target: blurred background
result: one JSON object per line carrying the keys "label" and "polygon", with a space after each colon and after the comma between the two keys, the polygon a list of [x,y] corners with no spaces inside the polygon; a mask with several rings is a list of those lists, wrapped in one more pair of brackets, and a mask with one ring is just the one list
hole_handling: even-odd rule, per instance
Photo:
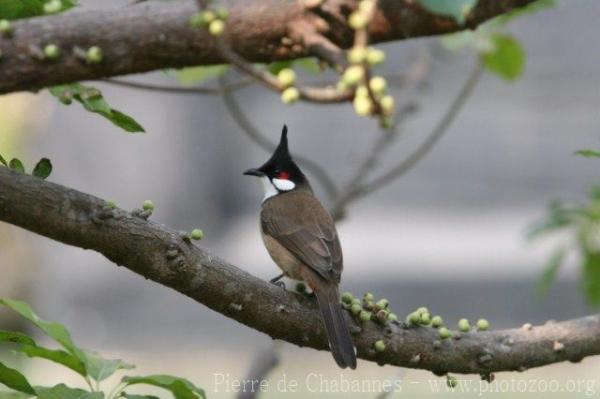
{"label": "blurred background", "polygon": [[[460,318],[487,318],[495,329],[581,316],[596,310],[587,306],[581,290],[577,266],[567,264],[546,296],[539,296],[534,288],[552,248],[551,242],[531,243],[524,238],[527,227],[544,215],[547,203],[555,199],[584,199],[589,188],[598,181],[598,162],[573,156],[575,150],[598,146],[600,114],[599,3],[593,0],[562,1],[555,7],[519,20],[508,26],[527,50],[527,69],[520,79],[510,84],[486,73],[460,115],[428,156],[398,180],[349,206],[346,218],[337,224],[346,260],[342,288],[358,294],[369,291],[388,299],[401,317],[423,304],[452,325]],[[242,176],[242,171],[263,163],[270,155],[252,142],[232,119],[219,96],[191,96],[146,92],[97,83],[111,105],[131,115],[145,127],[147,134],[127,134],[76,104],[66,107],[44,92],[11,94],[0,98],[0,154],[21,157],[29,166],[42,156],[51,158],[55,169],[49,180],[114,201],[124,209],[138,208],[144,199],[152,199],[157,206],[152,219],[178,230],[204,229],[205,237],[199,246],[266,280],[279,272],[261,244],[257,218],[263,191],[254,180]],[[0,296],[28,300],[42,317],[67,324],[78,344],[137,364],[139,373],[176,374],[196,382],[213,398],[234,398],[215,382],[215,373],[242,379],[256,352],[273,344],[268,337],[216,313],[175,292],[116,266],[98,254],[57,243],[6,224],[0,224]],[[251,120],[264,135],[276,142],[284,122],[289,126],[291,151],[319,163],[342,188],[379,135],[375,121],[357,117],[349,105],[281,104],[278,95],[253,85],[234,94]],[[380,163],[384,171],[415,150],[439,119],[464,82],[475,61],[470,53],[446,53],[433,38],[384,45],[388,58],[382,72],[391,75],[406,72],[418,57],[425,57],[429,68],[423,83],[393,92],[398,102],[414,98],[420,105],[404,124],[399,136]],[[305,383],[308,371],[322,374],[326,380],[342,377],[328,353],[278,344],[281,362],[269,377],[275,383],[285,377],[300,380],[300,393],[267,392],[263,397],[377,397],[377,393],[312,392]],[[424,371],[406,370],[360,361],[357,371],[342,371],[343,378],[354,380],[402,379],[403,392],[390,395],[418,397],[477,396],[481,393],[445,392],[443,379]],[[563,390],[548,397],[600,396],[599,359],[590,358],[579,364],[559,364],[523,373],[500,373],[496,381],[515,379],[593,380],[594,392]],[[25,361],[37,384],[51,384],[59,377],[77,386],[78,378],[42,361]],[[161,72],[131,78],[145,83],[176,84],[174,77]],[[126,2],[87,0],[84,7],[116,7]],[[543,393],[491,392],[498,397],[531,397]],[[2,309],[0,325],[18,323]],[[443,391],[437,394],[428,381],[439,381]],[[316,192],[328,203],[322,187],[315,181]],[[20,360],[7,354],[14,365]]]}

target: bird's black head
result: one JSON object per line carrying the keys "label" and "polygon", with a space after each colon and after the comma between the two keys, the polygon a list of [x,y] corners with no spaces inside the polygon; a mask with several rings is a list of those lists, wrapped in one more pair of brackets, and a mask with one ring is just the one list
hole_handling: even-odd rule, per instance
{"label": "bird's black head", "polygon": [[307,184],[306,178],[302,172],[293,160],[289,152],[287,136],[287,126],[284,124],[281,136],[280,143],[269,160],[258,168],[247,169],[243,174],[260,177],[263,181],[265,190],[266,198],[279,193],[293,190]]}

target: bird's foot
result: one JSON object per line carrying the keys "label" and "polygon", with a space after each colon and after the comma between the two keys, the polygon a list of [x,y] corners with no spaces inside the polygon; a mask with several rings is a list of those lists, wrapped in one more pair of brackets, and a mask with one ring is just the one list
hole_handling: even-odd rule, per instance
{"label": "bird's foot", "polygon": [[283,273],[273,278],[269,281],[270,283],[275,285],[281,288],[286,289],[285,283],[283,281],[279,281],[286,275]]}

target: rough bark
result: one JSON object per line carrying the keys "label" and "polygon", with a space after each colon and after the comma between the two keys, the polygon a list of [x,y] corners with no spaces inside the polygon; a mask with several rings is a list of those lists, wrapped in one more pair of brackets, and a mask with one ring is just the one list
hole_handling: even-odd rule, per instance
{"label": "rough bark", "polygon": [[[53,85],[168,68],[222,63],[223,59],[214,39],[203,29],[192,29],[187,22],[196,9],[195,2],[148,2],[116,9],[91,10],[79,9],[59,15],[27,19],[13,22],[14,31],[11,36],[0,36],[0,93],[27,90],[34,90]],[[319,12],[305,10],[299,0],[262,0],[250,2],[243,0],[230,0],[224,3],[230,10],[225,37],[235,51],[251,62],[268,62],[307,56],[314,47],[314,40],[302,44],[302,31],[306,30],[308,39],[318,32],[332,44],[344,49],[351,45],[353,32],[346,24],[346,17],[357,4],[355,0],[328,0]],[[528,4],[534,0],[481,0],[469,16],[464,27],[459,25],[452,19],[430,13],[421,8],[416,1],[400,0],[380,0],[378,9],[370,26],[371,39],[376,43],[447,33],[473,27],[495,16]],[[100,46],[104,53],[103,63],[91,65],[77,57],[74,48],[86,49],[92,46]],[[34,55],[47,44],[57,44],[64,54],[57,61],[41,60]]]}
{"label": "rough bark", "polygon": [[[102,199],[24,174],[0,167],[0,220],[70,245],[99,252],[110,260],[160,284],[167,286],[228,317],[273,337],[298,345],[323,350],[327,349],[327,342],[314,301],[308,297],[284,290],[264,281],[186,241],[175,231],[121,209],[110,209]],[[437,330],[429,327],[406,327],[400,323],[383,326],[370,322],[361,325],[355,339],[359,357],[376,363],[431,370],[437,374],[448,372],[488,374],[495,371],[521,370],[567,360],[578,361],[586,356],[600,354],[600,314],[568,321],[548,323],[540,326],[484,332],[472,332],[438,342]],[[374,342],[381,339],[386,340],[387,348],[382,354],[372,351]],[[348,322],[358,328],[348,313]]]}

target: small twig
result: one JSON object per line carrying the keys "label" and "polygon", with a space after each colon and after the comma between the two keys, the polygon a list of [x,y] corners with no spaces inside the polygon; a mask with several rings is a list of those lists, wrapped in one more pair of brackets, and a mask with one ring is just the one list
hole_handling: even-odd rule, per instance
{"label": "small twig", "polygon": [[382,175],[363,187],[361,191],[358,195],[362,196],[366,194],[377,190],[405,173],[418,163],[435,145],[443,135],[459,113],[477,85],[480,79],[483,69],[478,61],[474,68],[469,75],[467,80],[443,116],[433,129],[428,137],[414,153],[388,172]]}
{"label": "small twig", "polygon": [[482,73],[482,67],[478,61],[459,92],[445,113],[421,145],[408,157],[395,167],[369,183],[363,183],[364,179],[373,168],[376,161],[383,150],[389,146],[390,140],[398,134],[399,123],[395,124],[391,132],[386,132],[375,145],[370,153],[361,165],[348,187],[338,199],[332,208],[332,216],[337,220],[343,218],[345,210],[350,203],[387,185],[404,174],[417,164],[435,145],[448,128],[458,114],[478,83]]}
{"label": "small twig", "polygon": [[[226,42],[220,38],[217,38],[217,46],[222,56],[241,71],[255,78],[264,85],[271,89],[279,92],[284,89],[275,76],[263,69],[259,68],[248,62],[232,50]],[[301,98],[309,101],[323,103],[336,103],[348,101],[352,98],[352,92],[347,90],[340,90],[332,86],[318,87],[302,86],[296,85]]]}
{"label": "small twig", "polygon": [[[218,95],[222,92],[220,88],[202,87],[191,87],[171,86],[150,84],[112,78],[113,79],[99,79],[104,83],[136,89],[160,92],[168,93],[181,94],[206,95]],[[232,83],[228,85],[228,90],[237,90],[251,85],[254,81],[253,79],[243,79],[238,82]]]}
{"label": "small twig", "polygon": [[[262,382],[269,373],[279,364],[280,360],[277,348],[277,343],[272,343],[274,344],[256,353],[251,363],[244,381],[255,381]],[[243,390],[237,395],[237,399],[253,399],[257,397],[261,390],[253,385],[253,389]]]}
{"label": "small twig", "polygon": [[[222,93],[222,97],[227,109],[240,128],[252,141],[265,150],[269,152],[273,151],[277,145],[265,137],[252,123],[239,105],[228,85],[226,76],[222,75],[218,80]],[[325,170],[313,161],[301,156],[295,156],[296,160],[304,167],[311,172],[314,178],[321,184],[329,198],[336,198],[339,193],[336,186]]]}

